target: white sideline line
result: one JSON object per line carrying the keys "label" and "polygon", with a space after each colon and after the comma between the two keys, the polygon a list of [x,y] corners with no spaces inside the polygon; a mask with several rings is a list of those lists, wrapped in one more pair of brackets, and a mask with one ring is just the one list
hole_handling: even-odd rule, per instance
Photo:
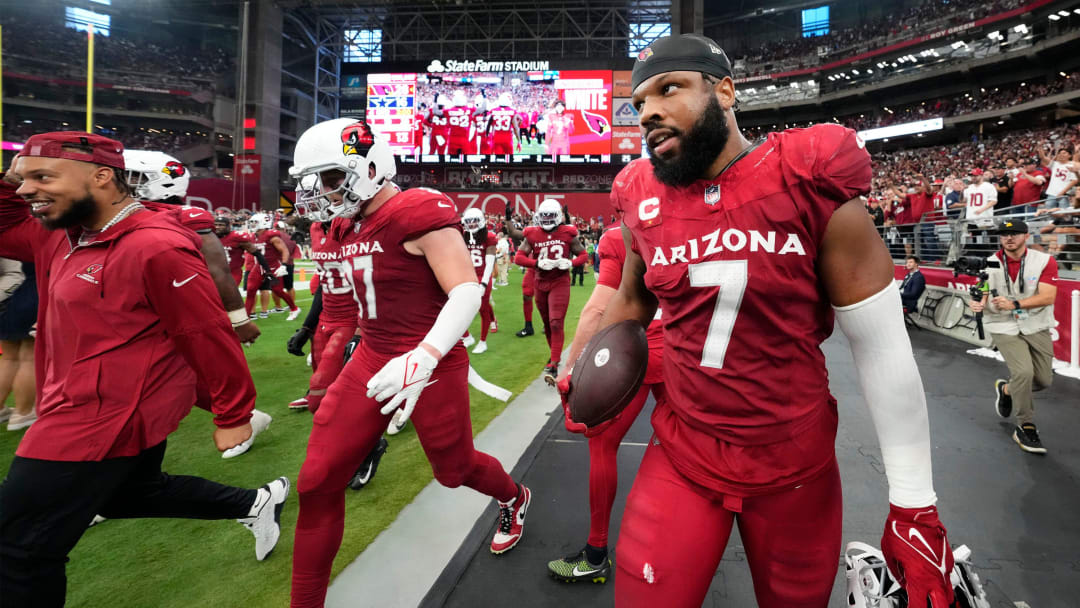
{"label": "white sideline line", "polygon": [[[360,605],[387,607],[414,607],[418,605],[462,544],[478,519],[490,517],[493,522],[497,513],[489,507],[490,498],[467,488],[448,489],[432,481],[364,551],[335,578],[329,588],[325,607],[330,608],[350,608]],[[550,419],[552,412],[560,406],[555,392],[541,379],[537,379],[506,407],[475,439],[476,448],[497,458],[508,471],[513,469],[533,439]],[[479,559],[499,559],[483,550]],[[394,483],[394,479],[380,478],[382,483]]]}
{"label": "white sideline line", "polygon": [[[548,442],[555,443],[572,443],[576,444],[581,443],[586,443],[586,440],[564,439],[557,439],[549,439]],[[624,441],[618,445],[623,446],[648,447],[649,443],[647,442],[628,442]]]}

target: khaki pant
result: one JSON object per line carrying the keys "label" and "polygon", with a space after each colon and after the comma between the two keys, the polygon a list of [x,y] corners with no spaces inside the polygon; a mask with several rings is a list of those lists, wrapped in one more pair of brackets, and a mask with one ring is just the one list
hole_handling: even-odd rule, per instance
{"label": "khaki pant", "polygon": [[507,284],[508,278],[509,261],[507,257],[502,257],[496,259],[496,267],[497,275],[496,280],[497,284]]}
{"label": "khaki pant", "polygon": [[1008,387],[1018,424],[1034,423],[1034,411],[1033,392],[1043,390],[1051,385],[1053,374],[1052,369],[1053,347],[1049,329],[1029,335],[1020,334],[1015,336],[991,333],[994,344],[1002,355],[1010,372]]}

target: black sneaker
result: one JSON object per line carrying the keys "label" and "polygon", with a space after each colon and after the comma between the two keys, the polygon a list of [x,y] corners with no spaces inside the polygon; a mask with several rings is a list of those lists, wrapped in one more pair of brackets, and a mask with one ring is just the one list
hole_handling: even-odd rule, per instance
{"label": "black sneaker", "polygon": [[996,394],[995,407],[997,414],[1002,418],[1009,418],[1012,413],[1012,397],[1004,392],[1004,388],[1008,381],[1004,379],[999,379],[995,381],[995,390]]}
{"label": "black sneaker", "polygon": [[534,335],[534,331],[531,323],[526,325],[523,329],[519,330],[515,335],[520,338]]}
{"label": "black sneaker", "polygon": [[1035,424],[1027,423],[1017,427],[1014,431],[1013,438],[1022,450],[1030,453],[1043,454],[1047,452],[1046,448],[1042,446]]}
{"label": "black sneaker", "polygon": [[384,437],[380,437],[379,441],[354,474],[348,485],[352,490],[360,490],[368,484],[373,478],[383,455],[386,451],[388,447],[388,442]]}
{"label": "black sneaker", "polygon": [[552,386],[556,386],[556,379],[558,375],[558,363],[550,363],[545,367],[543,377],[548,384]]}

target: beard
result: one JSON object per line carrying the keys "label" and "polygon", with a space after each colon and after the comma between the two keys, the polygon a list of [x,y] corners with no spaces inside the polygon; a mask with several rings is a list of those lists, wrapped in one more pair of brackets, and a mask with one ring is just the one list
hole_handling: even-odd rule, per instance
{"label": "beard", "polygon": [[92,216],[96,210],[96,206],[93,198],[88,192],[84,197],[74,200],[66,211],[62,214],[54,219],[48,219],[42,218],[41,220],[45,228],[49,230],[64,229],[76,226],[82,224]]}
{"label": "beard", "polygon": [[[681,187],[686,186],[701,178],[720,154],[727,142],[730,134],[724,111],[715,97],[709,94],[709,101],[702,115],[686,133],[668,126],[680,140],[677,155],[664,160],[653,152],[651,146],[647,146],[651,154],[649,159],[656,177],[660,182],[670,186]],[[646,135],[661,124],[649,125]]]}

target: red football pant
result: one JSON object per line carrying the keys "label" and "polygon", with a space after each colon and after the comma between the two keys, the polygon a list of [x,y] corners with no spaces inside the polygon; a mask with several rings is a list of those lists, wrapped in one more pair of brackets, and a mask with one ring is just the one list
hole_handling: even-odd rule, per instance
{"label": "red football pant", "polygon": [[492,287],[490,281],[485,287],[485,292],[483,296],[480,308],[481,326],[481,341],[485,341],[488,335],[492,321],[496,318],[491,303],[491,297]]}
{"label": "red football pant", "polygon": [[[387,357],[375,355],[361,343],[354,356],[330,387],[314,418],[306,456],[298,477],[299,512],[295,533],[291,598],[293,607],[323,607],[334,557],[340,546],[344,525],[345,490],[348,481],[383,433],[391,416],[379,413],[380,403],[366,397],[366,382],[388,361]],[[423,390],[411,419],[437,481],[448,487],[466,486],[499,500],[508,501],[517,496],[517,486],[496,459],[474,448],[469,408],[467,355],[462,347],[455,347],[434,372],[432,380],[439,380]]]}
{"label": "red football pant", "polygon": [[[261,266],[257,266],[249,272],[246,291],[245,307],[249,315],[253,312],[256,295],[263,281],[264,274]],[[274,295],[284,300],[290,310],[295,310],[296,306],[292,297],[284,290],[282,281],[278,280],[272,284],[271,290]]]}
{"label": "red football pant", "polygon": [[589,437],[588,442],[590,462],[589,477],[590,529],[587,543],[595,547],[607,547],[611,511],[615,500],[618,482],[617,453],[621,441],[640,413],[651,391],[663,391],[663,384],[657,385],[642,385],[638,392],[627,406],[609,425],[596,435]]}
{"label": "red football pant", "polygon": [[514,154],[513,144],[512,140],[495,140],[492,144],[492,154],[501,155]]}
{"label": "red football pant", "polygon": [[445,154],[447,150],[448,142],[444,137],[444,143],[440,146],[437,141],[434,135],[429,139],[429,154]]}
{"label": "red football pant", "polygon": [[525,323],[531,323],[533,318],[533,298],[535,291],[535,280],[536,272],[534,268],[526,268],[522,282],[523,306],[523,312]]}
{"label": "red football pant", "polygon": [[835,461],[819,475],[793,489],[756,497],[709,496],[708,491],[690,482],[677,471],[661,447],[652,441],[646,450],[623,515],[616,553],[615,602],[620,608],[697,607],[703,603],[726,546],[733,525],[737,520],[751,572],[759,608],[827,608],[837,570],[841,544],[842,499],[839,472]]}
{"label": "red football pant", "polygon": [[546,289],[538,286],[536,290],[536,302],[541,318],[545,325],[544,330],[551,352],[551,362],[556,363],[560,362],[564,341],[564,321],[568,306],[570,294],[569,274],[561,280],[556,283],[545,285]]}
{"label": "red football pant", "polygon": [[[309,391],[325,391],[339,375],[344,366],[344,354],[345,348],[356,332],[356,328],[347,326],[335,327],[320,325],[312,338],[312,365],[313,373],[309,382]],[[308,409],[313,413],[317,411],[324,395],[308,395]]]}

